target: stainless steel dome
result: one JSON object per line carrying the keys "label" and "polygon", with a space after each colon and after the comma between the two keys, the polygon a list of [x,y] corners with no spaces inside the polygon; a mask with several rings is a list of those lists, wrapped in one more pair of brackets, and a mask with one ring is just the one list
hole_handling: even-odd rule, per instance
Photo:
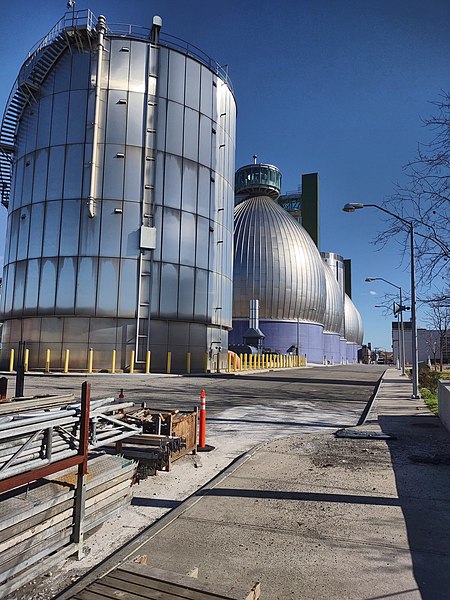
{"label": "stainless steel dome", "polygon": [[361,346],[363,339],[363,326],[361,316],[350,298],[345,294],[344,319],[345,317],[345,337],[347,342],[354,343]]}
{"label": "stainless steel dome", "polygon": [[250,197],[235,207],[234,216],[234,273],[233,318],[247,318],[250,299],[260,299],[260,319],[298,320],[320,323],[324,323],[327,293],[325,274],[320,254],[308,234],[289,213],[267,196]]}
{"label": "stainless steel dome", "polygon": [[323,264],[326,282],[326,307],[324,319],[324,332],[340,334],[342,328],[342,323],[344,315],[343,296],[339,285],[328,264],[324,263]]}

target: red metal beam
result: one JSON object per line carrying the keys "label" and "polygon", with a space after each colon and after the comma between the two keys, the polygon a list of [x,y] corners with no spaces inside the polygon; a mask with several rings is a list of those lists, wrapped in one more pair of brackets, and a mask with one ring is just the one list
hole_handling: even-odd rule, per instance
{"label": "red metal beam", "polygon": [[12,489],[32,482],[38,479],[46,477],[55,473],[80,464],[84,461],[84,456],[80,455],[77,455],[63,460],[52,463],[29,472],[26,472],[0,481],[0,493],[8,491]]}
{"label": "red metal beam", "polygon": [[88,471],[87,470],[88,448],[89,434],[90,407],[90,393],[91,385],[86,380],[82,385],[81,404],[80,427],[80,432],[79,453],[83,460],[78,471],[79,475],[86,475]]}

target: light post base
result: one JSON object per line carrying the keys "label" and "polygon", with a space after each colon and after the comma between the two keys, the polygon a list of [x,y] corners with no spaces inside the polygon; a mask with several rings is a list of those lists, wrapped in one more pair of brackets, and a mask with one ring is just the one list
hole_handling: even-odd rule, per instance
{"label": "light post base", "polygon": [[420,395],[416,395],[412,394],[411,397],[411,399],[418,400],[420,400],[421,399],[421,395],[419,394]]}

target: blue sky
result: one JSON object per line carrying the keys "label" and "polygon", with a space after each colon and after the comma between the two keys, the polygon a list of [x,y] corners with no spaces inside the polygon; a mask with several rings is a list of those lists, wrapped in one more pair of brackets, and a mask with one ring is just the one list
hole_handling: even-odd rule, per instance
{"label": "blue sky", "polygon": [[[150,26],[154,14],[163,17],[163,30],[193,43],[220,63],[228,65],[238,106],[236,167],[252,162],[252,155],[256,153],[259,161],[276,164],[283,173],[283,191],[298,189],[302,173],[319,172],[321,184],[321,250],[333,251],[353,260],[353,299],[364,320],[366,340],[375,346],[390,348],[390,317],[375,307],[390,288],[381,282],[364,283],[365,276],[383,277],[409,290],[409,265],[401,262],[401,246],[394,241],[382,250],[376,249],[370,242],[383,227],[382,213],[370,208],[348,215],[340,210],[346,202],[379,203],[393,192],[395,183],[404,181],[402,166],[414,156],[419,141],[426,141],[428,135],[420,119],[434,112],[430,102],[437,99],[442,90],[449,90],[450,4],[447,0],[377,0],[316,0],[284,1],[252,0],[215,3],[204,0],[128,0],[93,0],[89,3],[78,0],[76,9],[90,8],[96,15],[104,14],[110,23],[128,23]],[[0,49],[2,60],[0,75],[0,112],[4,107],[11,87],[27,52],[66,11],[66,0],[48,0],[41,2],[23,0],[18,3],[2,3]],[[0,253],[3,253],[6,210],[0,207]],[[419,309],[419,326],[424,316]]]}

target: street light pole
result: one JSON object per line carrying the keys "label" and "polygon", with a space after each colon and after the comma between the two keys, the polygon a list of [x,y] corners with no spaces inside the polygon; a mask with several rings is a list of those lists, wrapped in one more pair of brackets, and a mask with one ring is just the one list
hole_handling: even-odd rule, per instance
{"label": "street light pole", "polygon": [[414,230],[414,224],[410,221],[410,234],[411,256],[411,315],[412,337],[412,349],[413,357],[412,355],[413,373],[413,398],[420,398],[418,376],[418,355],[417,332],[416,309],[416,287],[415,264]]}
{"label": "street light pole", "polygon": [[377,209],[406,224],[409,228],[410,234],[410,251],[411,273],[411,316],[412,338],[412,379],[413,389],[412,398],[416,399],[420,398],[419,390],[418,371],[418,359],[417,336],[416,304],[415,261],[414,236],[414,226],[413,222],[407,220],[400,216],[395,214],[381,206],[374,204],[348,203],[343,208],[343,212],[355,212],[355,210],[368,207],[372,207]]}
{"label": "street light pole", "polygon": [[406,353],[404,333],[403,309],[402,287],[400,288],[399,296],[400,298],[400,306],[402,307],[400,311],[400,331],[398,331],[399,339],[401,334],[401,343],[402,351],[402,375],[405,376]]}
{"label": "street light pole", "polygon": [[402,375],[405,376],[405,369],[406,357],[405,348],[404,333],[403,314],[403,310],[406,309],[403,305],[403,301],[402,288],[399,286],[389,281],[382,277],[366,277],[365,281],[368,282],[376,281],[380,280],[398,289],[399,291],[399,304],[400,308],[397,314],[397,329],[399,342],[398,347],[399,357],[402,371]]}

